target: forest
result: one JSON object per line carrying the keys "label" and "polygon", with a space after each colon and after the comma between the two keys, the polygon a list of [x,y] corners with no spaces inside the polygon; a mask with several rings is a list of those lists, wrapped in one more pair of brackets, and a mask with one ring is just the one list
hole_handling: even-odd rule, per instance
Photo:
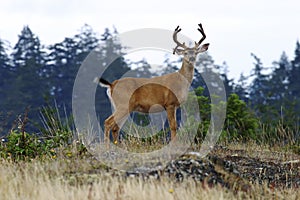
{"label": "forest", "polygon": [[[147,61],[143,59],[136,64],[124,58],[123,47],[119,42],[117,30],[105,29],[102,34],[98,34],[88,25],[84,25],[76,35],[67,37],[61,42],[45,46],[40,42],[39,38],[28,26],[24,26],[19,35],[17,43],[12,45],[3,38],[0,39],[0,136],[4,136],[18,126],[18,122],[26,115],[26,131],[38,133],[41,129],[41,115],[43,108],[54,104],[60,112],[64,112],[67,116],[71,116],[72,92],[75,78],[80,65],[91,51],[96,48],[101,52],[101,60],[104,64],[109,56],[117,55],[118,57],[105,72],[104,77],[110,81],[120,78],[125,73],[131,70],[131,75],[137,77],[149,77],[171,72],[178,69],[178,64],[182,61],[172,62],[167,58],[163,64],[162,71],[153,71]],[[239,137],[254,135],[254,139],[263,133],[283,141],[286,136],[278,136],[278,125],[286,132],[290,132],[294,142],[299,143],[300,134],[299,129],[300,103],[300,85],[297,77],[300,73],[300,42],[296,41],[294,57],[290,60],[284,51],[279,59],[274,58],[273,66],[264,66],[256,52],[250,53],[253,59],[251,75],[247,76],[241,74],[238,80],[228,79],[228,72],[229,67],[225,62],[220,65],[214,62],[212,55],[206,54],[199,56],[192,86],[199,97],[199,102],[209,104],[209,95],[201,75],[204,71],[218,71],[224,83],[228,100],[226,124],[224,128],[227,135],[234,134]],[[105,119],[111,112],[108,100],[102,100],[96,104],[100,114],[100,121]],[[99,88],[99,93],[105,93],[105,90]],[[132,65],[140,66],[132,70]],[[204,107],[200,112],[206,112]]]}
{"label": "forest", "polygon": [[[278,59],[274,58],[273,66],[264,66],[259,56],[252,52],[248,52],[253,60],[251,74],[246,76],[242,73],[237,81],[229,78],[228,71],[230,67],[225,62],[217,65],[209,53],[201,54],[196,60],[194,77],[190,93],[199,106],[200,123],[189,123],[185,133],[189,136],[192,129],[197,131],[195,137],[186,151],[172,159],[163,153],[158,154],[158,158],[148,158],[147,153],[158,152],[168,146],[169,128],[158,131],[156,135],[147,138],[135,137],[131,132],[121,133],[120,141],[113,144],[123,150],[134,153],[128,154],[106,149],[102,153],[100,158],[81,137],[75,126],[75,115],[72,109],[72,98],[77,95],[85,96],[85,91],[79,94],[72,91],[78,71],[91,53],[96,51],[96,64],[105,65],[110,62],[112,58],[116,58],[105,70],[101,76],[110,82],[125,76],[140,77],[151,77],[174,72],[180,67],[181,57],[174,61],[167,56],[159,69],[153,69],[146,59],[135,61],[126,58],[125,48],[118,38],[118,30],[106,28],[100,35],[90,25],[84,25],[77,34],[65,37],[63,41],[49,45],[42,44],[39,38],[28,26],[24,26],[19,35],[17,43],[12,45],[3,38],[0,39],[0,185],[1,199],[166,199],[300,199],[300,135],[299,131],[300,101],[300,85],[297,78],[300,73],[300,44],[297,40],[293,58],[289,59],[284,51]],[[213,109],[218,110],[225,108],[212,103],[221,96],[211,94],[209,88],[226,90],[226,101],[222,100],[219,105],[227,105],[223,128],[216,144],[210,147],[208,154],[203,157],[200,153],[210,126]],[[102,126],[104,121],[112,112],[105,88],[97,87],[95,97],[95,108],[98,122]],[[134,122],[143,127],[149,123],[148,115],[134,115]],[[135,153],[143,156],[138,161]],[[220,82],[220,78],[225,86],[220,88]],[[194,109],[195,104],[187,109]],[[205,81],[206,75],[210,81]],[[118,163],[123,168],[117,168]],[[101,74],[92,74],[96,77]]]}

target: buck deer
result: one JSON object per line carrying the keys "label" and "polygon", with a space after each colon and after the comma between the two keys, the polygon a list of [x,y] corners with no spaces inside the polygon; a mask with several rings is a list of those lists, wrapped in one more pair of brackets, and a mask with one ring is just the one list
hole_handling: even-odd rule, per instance
{"label": "buck deer", "polygon": [[177,126],[176,117],[176,109],[187,99],[189,88],[192,82],[194,74],[194,62],[195,64],[197,54],[207,51],[209,44],[200,45],[206,37],[201,24],[199,25],[198,31],[201,33],[202,37],[199,41],[195,43],[194,47],[189,48],[184,43],[180,43],[177,39],[177,35],[181,30],[178,25],[173,34],[173,39],[176,44],[173,54],[183,55],[183,59],[181,69],[177,72],[151,78],[122,78],[111,83],[101,78],[94,79],[102,86],[108,88],[107,93],[112,105],[114,109],[114,113],[106,119],[104,124],[105,128],[104,133],[107,144],[109,144],[109,139],[110,131],[112,131],[113,140],[115,144],[118,139],[120,129],[126,120],[129,114],[134,111],[145,113],[150,113],[159,112],[166,110],[171,133],[171,140],[175,139]]}

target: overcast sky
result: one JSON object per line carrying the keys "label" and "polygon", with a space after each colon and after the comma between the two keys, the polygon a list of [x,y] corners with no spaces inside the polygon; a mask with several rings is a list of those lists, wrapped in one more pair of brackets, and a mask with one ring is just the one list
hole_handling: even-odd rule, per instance
{"label": "overcast sky", "polygon": [[295,44],[300,35],[300,0],[213,0],[175,1],[153,0],[144,1],[140,0],[126,0],[122,1],[110,0],[105,1],[99,0],[24,0],[1,0],[0,5],[0,38],[8,41],[13,45],[17,42],[20,32],[24,25],[28,25],[31,29],[40,39],[42,43],[47,45],[62,41],[66,37],[70,37],[78,33],[80,28],[85,24],[91,25],[96,32],[102,33],[105,27],[111,28],[115,26],[120,33],[141,28],[160,28],[172,30],[179,24],[182,28],[182,33],[195,40],[199,40],[199,33],[196,29],[199,22],[203,24],[207,37],[206,42],[210,43],[209,53],[214,59],[216,64],[222,64],[225,60],[229,68],[229,76],[237,79],[242,71],[247,75],[253,67],[253,59],[250,55],[251,51],[261,58],[265,67],[270,67],[272,62],[279,59],[284,50],[291,60],[294,56]]}

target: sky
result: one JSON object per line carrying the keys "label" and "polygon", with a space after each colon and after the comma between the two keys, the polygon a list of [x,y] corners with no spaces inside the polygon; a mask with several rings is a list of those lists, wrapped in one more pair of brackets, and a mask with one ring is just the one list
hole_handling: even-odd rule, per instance
{"label": "sky", "polygon": [[266,67],[271,67],[273,61],[278,61],[283,51],[293,60],[296,43],[300,36],[300,1],[296,0],[208,0],[175,1],[153,0],[146,1],[136,0],[126,0],[122,1],[110,0],[105,1],[99,0],[18,0],[0,0],[0,39],[8,41],[11,45],[15,44],[24,25],[28,25],[39,38],[42,44],[48,45],[60,42],[66,37],[71,37],[78,33],[83,24],[88,24],[99,34],[103,33],[104,29],[116,27],[119,33],[144,28],[159,28],[173,30],[177,25],[181,26],[183,34],[195,40],[199,40],[199,33],[196,29],[198,23],[202,23],[207,36],[205,41],[210,43],[209,52],[217,65],[226,62],[229,68],[229,77],[238,80],[240,73],[248,75],[253,67],[254,59],[250,56],[251,52],[258,56]]}

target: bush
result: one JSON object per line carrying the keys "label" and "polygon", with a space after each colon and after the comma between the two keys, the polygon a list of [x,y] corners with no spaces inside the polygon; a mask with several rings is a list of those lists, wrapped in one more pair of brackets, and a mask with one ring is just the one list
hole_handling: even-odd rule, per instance
{"label": "bush", "polygon": [[255,140],[259,140],[258,130],[259,126],[259,121],[254,114],[243,100],[241,100],[237,94],[231,94],[228,99],[227,104],[227,110],[223,134],[222,132],[222,137],[224,137],[228,140],[239,140],[246,141],[250,139]]}
{"label": "bush", "polygon": [[[211,108],[211,103],[209,97],[207,97],[203,95],[204,91],[204,88],[200,87],[199,87],[194,90],[197,100],[199,106],[200,118],[200,122],[201,122],[198,128],[196,137],[195,139],[196,143],[201,142],[204,138],[205,137],[208,130],[210,124]],[[192,107],[191,109],[193,109]]]}
{"label": "bush", "polygon": [[62,120],[59,113],[57,107],[53,108],[49,104],[41,109],[41,115],[43,127],[39,127],[41,131],[39,134],[35,133],[30,134],[25,131],[25,127],[28,122],[27,115],[26,113],[18,119],[18,124],[17,128],[13,128],[6,138],[0,142],[0,157],[7,159],[12,159],[13,161],[24,160],[28,160],[33,159],[38,157],[43,158],[56,158],[59,154],[63,156],[70,157],[76,154],[81,154],[86,152],[86,147],[79,142],[75,140],[73,136],[72,126],[73,120],[66,117],[66,120]]}
{"label": "bush", "polygon": [[[227,104],[227,108],[226,117],[223,129],[221,136],[221,140],[230,141],[241,140],[245,141],[251,139],[258,140],[258,134],[259,122],[252,111],[248,108],[246,103],[242,100],[241,100],[237,94],[231,94],[228,98]],[[200,115],[201,119],[201,123],[198,129],[196,140],[199,141],[203,140],[208,130],[210,124],[211,112],[211,105],[209,97],[204,96],[203,93],[204,89],[202,87],[198,87],[195,92],[199,106]]]}
{"label": "bush", "polygon": [[16,130],[12,130],[8,136],[7,138],[7,142],[2,142],[0,147],[1,157],[8,158],[10,158],[14,160],[23,160],[26,158],[35,158],[41,151],[42,146],[39,140],[35,137],[25,132],[23,132]]}

